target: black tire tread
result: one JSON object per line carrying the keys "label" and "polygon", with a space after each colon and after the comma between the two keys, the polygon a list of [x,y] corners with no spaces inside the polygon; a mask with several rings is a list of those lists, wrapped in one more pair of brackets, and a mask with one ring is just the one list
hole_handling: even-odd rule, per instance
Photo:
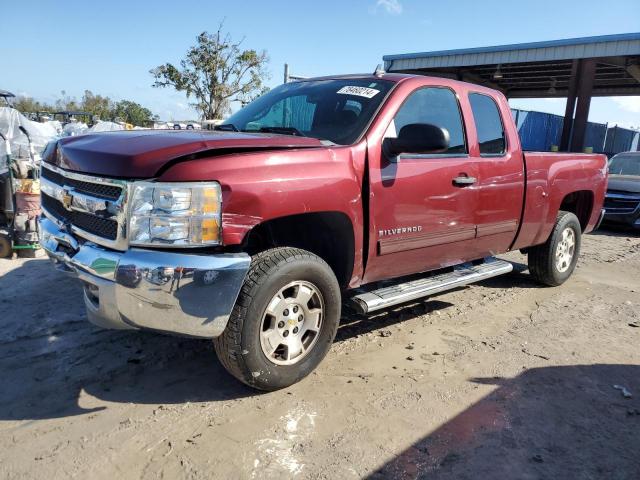
{"label": "black tire tread", "polygon": [[246,384],[254,388],[258,386],[255,382],[250,370],[245,363],[241,348],[241,333],[243,329],[243,323],[250,305],[261,283],[261,279],[269,275],[272,270],[284,263],[305,259],[320,262],[328,266],[323,259],[312,253],[301,249],[290,247],[279,247],[262,251],[252,256],[251,265],[248,272],[223,334],[218,337],[214,338],[214,348],[219,360],[227,371]]}

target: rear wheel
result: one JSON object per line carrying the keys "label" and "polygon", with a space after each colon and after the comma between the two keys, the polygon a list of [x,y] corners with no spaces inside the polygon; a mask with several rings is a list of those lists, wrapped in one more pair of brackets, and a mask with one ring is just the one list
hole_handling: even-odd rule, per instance
{"label": "rear wheel", "polygon": [[528,264],[531,275],[539,282],[551,286],[557,286],[563,283],[570,277],[574,270],[579,256],[581,241],[581,228],[578,218],[571,212],[560,211],[555,225],[548,239],[544,244],[533,247],[528,250]]}
{"label": "rear wheel", "polygon": [[340,289],[334,273],[324,260],[309,252],[294,248],[276,248],[258,254],[253,257],[250,269],[224,333],[214,340],[216,352],[221,362],[232,375],[252,387],[263,390],[277,390],[297,382],[313,371],[326,355],[334,339],[340,318],[341,298]]}

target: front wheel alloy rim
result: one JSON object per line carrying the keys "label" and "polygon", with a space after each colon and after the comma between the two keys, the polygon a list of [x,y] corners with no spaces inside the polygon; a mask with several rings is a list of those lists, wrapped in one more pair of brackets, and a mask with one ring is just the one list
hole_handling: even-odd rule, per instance
{"label": "front wheel alloy rim", "polygon": [[568,270],[572,262],[575,251],[575,233],[573,229],[568,227],[563,230],[561,238],[557,245],[555,257],[557,270],[562,273]]}
{"label": "front wheel alloy rim", "polygon": [[260,339],[262,350],[266,357],[272,362],[279,365],[291,365],[300,361],[312,350],[318,339],[323,320],[324,306],[324,301],[319,289],[310,282],[302,281],[294,281],[281,288],[270,301],[264,313],[261,324]]}

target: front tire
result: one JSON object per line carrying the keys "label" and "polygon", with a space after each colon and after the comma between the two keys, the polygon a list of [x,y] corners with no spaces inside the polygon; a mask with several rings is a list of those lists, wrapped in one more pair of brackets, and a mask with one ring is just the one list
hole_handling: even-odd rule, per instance
{"label": "front tire", "polygon": [[530,273],[534,279],[540,283],[550,286],[558,286],[565,282],[574,271],[580,252],[582,230],[578,219],[572,212],[560,211],[551,234],[544,244],[529,248],[528,254],[528,264]]}
{"label": "front tire", "polygon": [[333,272],[324,260],[310,252],[294,248],[285,247],[267,250],[254,256],[248,273],[225,330],[221,336],[214,339],[214,346],[219,359],[228,372],[246,384],[259,390],[272,391],[289,386],[301,380],[314,370],[327,354],[335,337],[341,313],[341,295],[339,285]]}

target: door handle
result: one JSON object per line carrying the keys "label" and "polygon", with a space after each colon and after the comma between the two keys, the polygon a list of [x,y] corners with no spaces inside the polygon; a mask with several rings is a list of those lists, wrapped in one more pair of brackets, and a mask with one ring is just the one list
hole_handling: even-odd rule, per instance
{"label": "door handle", "polygon": [[462,186],[460,187],[469,186],[475,184],[477,180],[475,177],[463,176],[458,176],[453,179],[453,184],[457,186]]}

